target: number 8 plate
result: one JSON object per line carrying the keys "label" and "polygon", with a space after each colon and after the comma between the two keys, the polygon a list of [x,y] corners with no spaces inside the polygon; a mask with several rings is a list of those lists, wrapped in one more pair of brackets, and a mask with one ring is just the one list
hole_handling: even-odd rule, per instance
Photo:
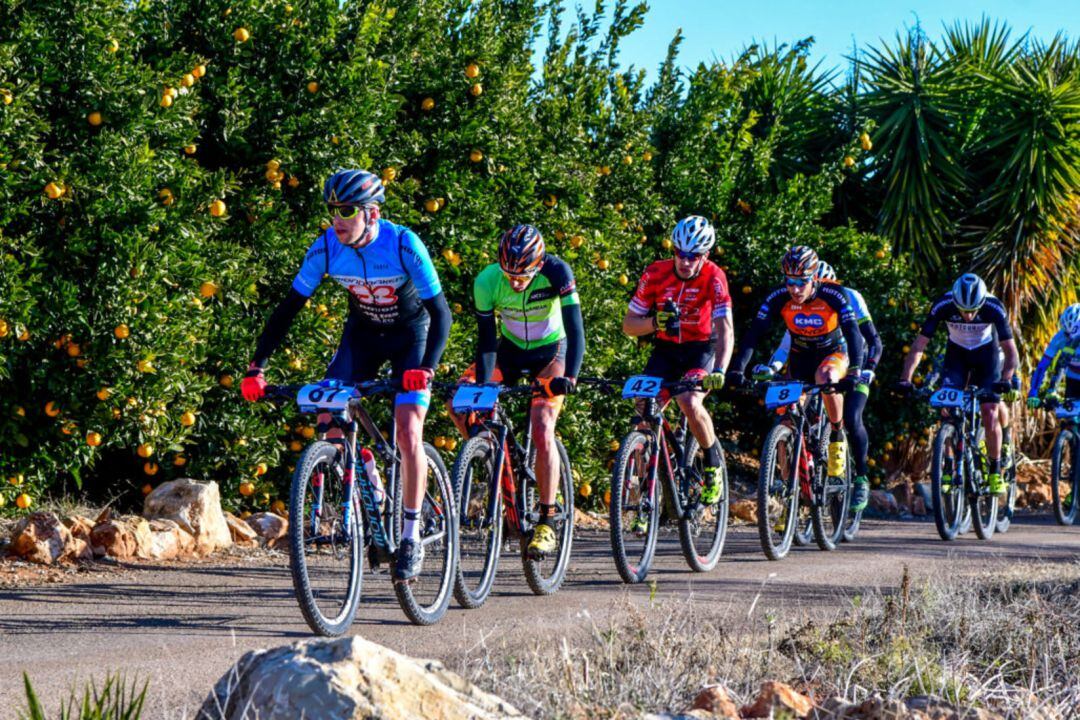
{"label": "number 8 plate", "polygon": [[770,384],[766,390],[765,403],[767,409],[773,409],[784,406],[790,405],[798,401],[802,395],[803,387],[802,383],[796,382],[784,383]]}

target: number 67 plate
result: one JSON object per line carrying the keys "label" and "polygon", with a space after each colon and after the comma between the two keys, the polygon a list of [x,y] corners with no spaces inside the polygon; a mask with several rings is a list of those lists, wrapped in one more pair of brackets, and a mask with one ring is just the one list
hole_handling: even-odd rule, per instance
{"label": "number 67 plate", "polygon": [[495,409],[500,391],[498,386],[461,385],[456,391],[453,397],[452,404],[455,412],[489,412]]}

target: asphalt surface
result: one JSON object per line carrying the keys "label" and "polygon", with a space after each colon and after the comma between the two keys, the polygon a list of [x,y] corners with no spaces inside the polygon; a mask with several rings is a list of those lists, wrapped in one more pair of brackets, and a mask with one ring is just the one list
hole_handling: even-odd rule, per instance
{"label": "asphalt surface", "polygon": [[[150,682],[145,718],[189,718],[217,679],[247,650],[285,644],[310,637],[294,598],[285,554],[233,556],[193,565],[130,565],[109,572],[74,575],[64,583],[0,590],[0,717],[16,717],[24,704],[21,675],[28,673],[38,693],[53,708],[74,687],[118,671]],[[951,544],[939,541],[932,522],[866,521],[858,541],[828,554],[812,548],[795,548],[783,562],[765,561],[752,526],[732,527],[721,563],[711,574],[690,573],[681,557],[676,534],[663,540],[653,569],[658,598],[694,596],[696,601],[779,614],[783,619],[842,609],[853,594],[898,586],[905,564],[916,575],[977,571],[1030,562],[1072,563],[1080,559],[1080,528],[1060,528],[1045,516],[1019,516],[1008,533],[981,543],[970,534]],[[364,599],[352,632],[411,655],[443,659],[452,665],[496,644],[497,639],[543,632],[572,639],[588,626],[626,608],[625,599],[646,604],[652,591],[647,585],[624,587],[613,567],[606,531],[578,529],[569,577],[558,595],[540,599],[529,592],[514,554],[504,554],[495,591],[483,608],[466,612],[454,604],[438,626],[413,627],[401,613],[386,575],[365,578]]]}

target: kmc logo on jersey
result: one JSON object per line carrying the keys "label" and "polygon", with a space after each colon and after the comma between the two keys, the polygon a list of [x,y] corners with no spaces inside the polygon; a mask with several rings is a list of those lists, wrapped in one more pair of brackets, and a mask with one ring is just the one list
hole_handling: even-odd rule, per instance
{"label": "kmc logo on jersey", "polygon": [[821,316],[812,314],[808,315],[799,313],[795,315],[793,319],[794,325],[799,328],[820,328],[824,326],[824,320]]}

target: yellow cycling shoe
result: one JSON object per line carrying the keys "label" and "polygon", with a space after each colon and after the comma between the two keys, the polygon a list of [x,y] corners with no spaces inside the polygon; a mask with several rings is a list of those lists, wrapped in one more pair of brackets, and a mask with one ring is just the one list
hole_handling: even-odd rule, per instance
{"label": "yellow cycling shoe", "polygon": [[528,551],[530,555],[537,556],[541,556],[554,553],[557,548],[557,538],[554,529],[549,526],[544,524],[539,524],[535,529],[531,540],[528,546]]}
{"label": "yellow cycling shoe", "polygon": [[847,457],[847,444],[845,440],[830,442],[828,452],[827,472],[830,477],[843,477],[846,471]]}

